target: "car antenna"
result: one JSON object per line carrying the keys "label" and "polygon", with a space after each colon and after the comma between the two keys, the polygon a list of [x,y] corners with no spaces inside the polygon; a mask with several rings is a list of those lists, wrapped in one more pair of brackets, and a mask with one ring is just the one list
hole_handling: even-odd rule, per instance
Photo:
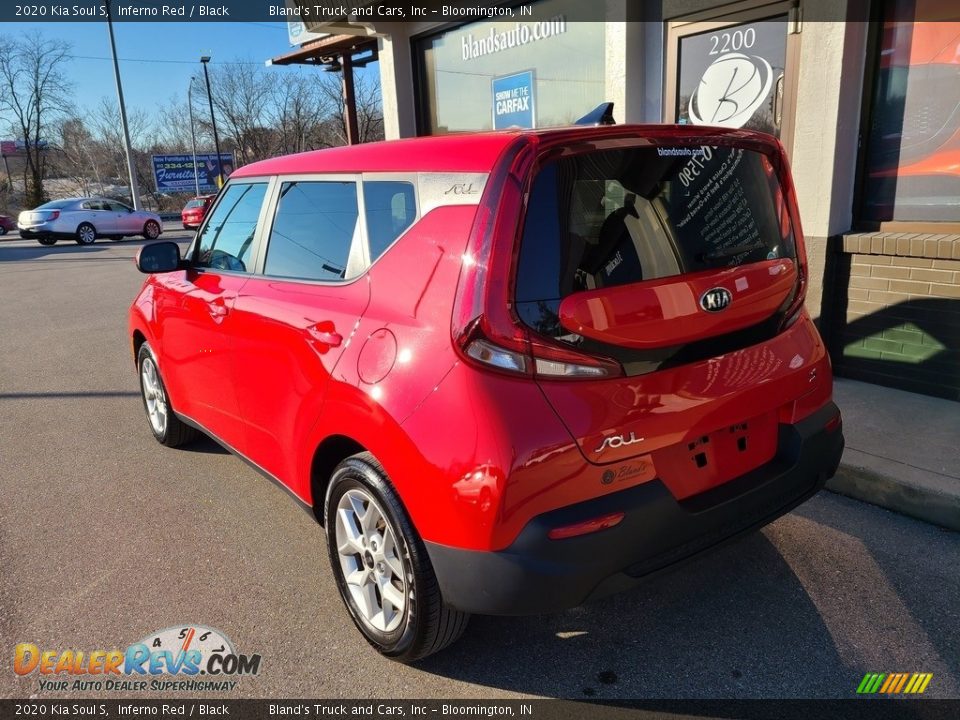
{"label": "car antenna", "polygon": [[588,126],[611,125],[616,124],[613,114],[614,102],[604,102],[599,105],[593,110],[579,119],[575,121],[574,125],[583,126]]}

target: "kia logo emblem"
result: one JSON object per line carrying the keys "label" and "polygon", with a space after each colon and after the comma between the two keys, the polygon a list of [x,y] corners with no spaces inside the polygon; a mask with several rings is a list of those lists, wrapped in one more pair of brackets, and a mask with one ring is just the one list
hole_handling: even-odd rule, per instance
{"label": "kia logo emblem", "polygon": [[727,308],[732,300],[732,296],[730,292],[724,288],[720,287],[716,287],[708,290],[701,295],[699,302],[702,309],[708,312],[718,312]]}

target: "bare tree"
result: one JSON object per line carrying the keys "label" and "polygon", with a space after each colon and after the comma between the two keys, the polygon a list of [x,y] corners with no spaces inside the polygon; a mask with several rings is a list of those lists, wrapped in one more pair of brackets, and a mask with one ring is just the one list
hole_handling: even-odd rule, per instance
{"label": "bare tree", "polygon": [[[275,137],[269,125],[268,110],[271,103],[273,81],[267,77],[262,67],[254,64],[237,63],[217,66],[210,69],[211,94],[217,119],[217,125],[221,140],[229,140],[235,149],[239,164],[245,164],[271,156]],[[202,83],[194,85],[194,97],[195,107],[208,108],[206,90]],[[209,132],[211,127],[209,113],[200,110],[197,120]]]}
{"label": "bare tree", "polygon": [[6,37],[0,45],[0,108],[6,110],[12,129],[23,139],[25,162],[24,178],[26,193],[25,202],[28,207],[34,207],[46,201],[44,185],[47,157],[44,145],[50,140],[47,136],[57,115],[65,111],[70,96],[71,86],[65,77],[65,68],[70,52],[70,45],[62,41],[45,38],[37,32],[12,41]]}
{"label": "bare tree", "polygon": [[[116,101],[105,97],[90,114],[93,135],[101,148],[110,177],[119,184],[127,184],[127,166],[122,127],[119,122],[119,111]],[[141,107],[127,112],[131,149],[133,157],[136,181],[139,189],[157,200],[153,179],[153,173],[150,155],[157,145],[155,127],[150,121],[150,117]]]}
{"label": "bare tree", "polygon": [[100,168],[104,165],[104,153],[101,144],[97,142],[81,118],[67,118],[61,122],[58,128],[58,142],[62,169],[74,182],[81,193],[85,195],[96,193],[103,194],[103,180]]}
{"label": "bare tree", "polygon": [[285,154],[296,153],[319,148],[324,146],[321,124],[324,118],[335,112],[335,106],[325,94],[318,93],[310,79],[301,74],[286,77],[283,82],[274,83],[270,120],[272,127],[276,130],[278,146],[274,150],[275,154]]}
{"label": "bare tree", "polygon": [[[191,151],[191,138],[190,115],[186,100],[174,95],[160,108],[155,128],[155,141],[166,153],[187,153]],[[194,128],[197,133],[198,153],[201,145],[200,128]],[[194,98],[194,114],[199,112]]]}
{"label": "bare tree", "polygon": [[[359,143],[384,139],[382,103],[379,80],[368,75],[357,73],[354,77],[354,89],[357,113]],[[325,143],[328,147],[347,144],[347,125],[342,86],[342,76],[338,73],[320,73],[316,81],[317,87],[321,95],[334,110],[325,122]]]}

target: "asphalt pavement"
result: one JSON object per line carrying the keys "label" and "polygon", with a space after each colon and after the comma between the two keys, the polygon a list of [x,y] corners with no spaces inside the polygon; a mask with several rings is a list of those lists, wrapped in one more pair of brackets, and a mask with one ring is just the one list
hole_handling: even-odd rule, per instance
{"label": "asphalt pavement", "polygon": [[[126,311],[142,279],[130,261],[141,240],[47,247],[15,239],[0,247],[0,697],[105,696],[101,692],[40,694],[37,676],[16,677],[11,669],[15,644],[28,641],[46,649],[107,650],[128,645],[161,628],[199,623],[222,630],[242,653],[262,655],[261,673],[241,680],[234,695],[251,697],[386,698],[496,698],[532,696],[577,698],[849,698],[866,672],[932,672],[925,697],[960,697],[960,534],[825,492],[760,532],[621,595],[561,614],[527,618],[474,618],[463,639],[449,650],[410,668],[383,659],[367,646],[346,617],[327,566],[322,530],[283,492],[210,441],[182,450],[165,449],[152,439],[141,404],[126,328]],[[167,238],[188,239],[170,223]]]}

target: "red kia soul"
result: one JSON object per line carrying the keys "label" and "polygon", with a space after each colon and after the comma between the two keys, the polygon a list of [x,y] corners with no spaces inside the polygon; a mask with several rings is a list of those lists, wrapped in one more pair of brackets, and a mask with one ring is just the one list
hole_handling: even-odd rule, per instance
{"label": "red kia soul", "polygon": [[778,140],[755,132],[687,126],[600,126],[429,137],[324,150],[250,164],[230,175],[184,258],[172,242],[142,248],[137,267],[150,275],[131,308],[129,331],[151,429],[159,442],[176,447],[206,433],[284,487],[324,524],[332,573],[355,625],[380,653],[411,662],[448,646],[463,633],[470,613],[513,615],[558,611],[636,584],[644,577],[772,521],[816,493],[838,466],[844,443],[827,352],[804,307],[807,273],[800,222],[787,161]]}

